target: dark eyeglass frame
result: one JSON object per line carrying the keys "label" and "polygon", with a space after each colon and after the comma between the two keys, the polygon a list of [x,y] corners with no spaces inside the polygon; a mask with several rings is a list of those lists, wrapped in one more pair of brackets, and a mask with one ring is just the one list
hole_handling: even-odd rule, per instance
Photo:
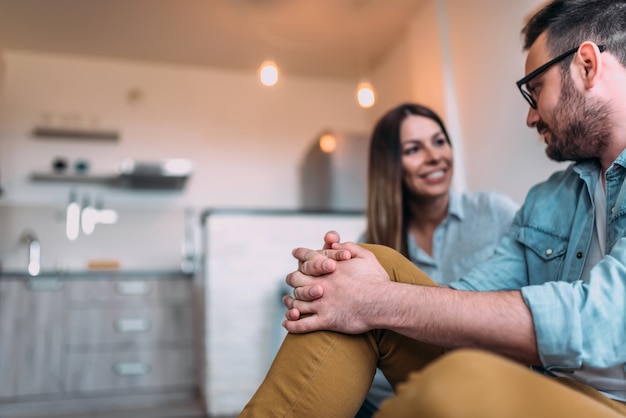
{"label": "dark eyeglass frame", "polygon": [[[516,84],[525,100],[526,100],[533,109],[537,109],[537,104],[535,99],[527,86],[529,82],[544,72],[552,66],[578,51],[579,47],[577,47],[567,51],[542,65],[523,78],[516,82]],[[604,52],[606,49],[606,45],[598,45],[599,52]]]}

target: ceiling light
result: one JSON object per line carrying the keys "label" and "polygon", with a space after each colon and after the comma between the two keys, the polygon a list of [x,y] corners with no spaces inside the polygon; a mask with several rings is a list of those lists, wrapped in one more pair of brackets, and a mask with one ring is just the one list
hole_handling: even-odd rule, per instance
{"label": "ceiling light", "polygon": [[335,150],[337,145],[337,141],[334,135],[328,133],[323,135],[322,135],[319,140],[319,145],[321,150],[325,153],[331,153]]}
{"label": "ceiling light", "polygon": [[259,69],[259,77],[262,84],[266,86],[272,86],[276,84],[278,80],[279,75],[279,71],[277,66],[275,62],[268,60],[269,61],[264,61],[261,65]]}
{"label": "ceiling light", "polygon": [[372,107],[375,103],[376,99],[376,94],[374,89],[372,85],[368,82],[362,82],[358,85],[356,95],[358,104],[363,108],[368,108]]}

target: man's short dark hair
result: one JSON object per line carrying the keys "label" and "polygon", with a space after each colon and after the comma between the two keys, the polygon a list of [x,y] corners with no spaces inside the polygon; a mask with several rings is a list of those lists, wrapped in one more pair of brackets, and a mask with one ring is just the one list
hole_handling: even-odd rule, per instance
{"label": "man's short dark hair", "polygon": [[[524,49],[528,50],[542,33],[546,32],[548,50],[555,56],[588,41],[606,45],[608,51],[617,57],[624,66],[626,66],[626,0],[553,0],[532,16],[521,32],[524,37]],[[566,61],[563,66],[568,66]]]}

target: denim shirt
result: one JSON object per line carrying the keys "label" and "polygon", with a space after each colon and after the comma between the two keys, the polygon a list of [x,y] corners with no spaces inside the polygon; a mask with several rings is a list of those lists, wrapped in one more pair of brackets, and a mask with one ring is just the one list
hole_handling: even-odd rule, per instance
{"label": "denim shirt", "polygon": [[566,170],[553,174],[548,180],[533,187],[515,218],[511,230],[496,249],[495,255],[450,286],[462,290],[521,290],[522,295],[532,314],[541,362],[547,370],[576,370],[582,367],[595,368],[606,368],[626,364],[626,184],[626,153],[625,149],[606,172],[607,225],[605,246],[607,254],[592,268],[588,277],[582,277],[584,265],[594,230],[595,216],[593,198],[594,189],[600,178],[599,162],[589,160],[570,165]]}

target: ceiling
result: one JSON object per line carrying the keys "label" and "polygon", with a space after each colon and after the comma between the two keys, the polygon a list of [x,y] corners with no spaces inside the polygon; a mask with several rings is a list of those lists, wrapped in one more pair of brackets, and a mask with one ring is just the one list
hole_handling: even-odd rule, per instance
{"label": "ceiling", "polygon": [[275,59],[284,74],[355,79],[364,76],[402,35],[407,24],[422,0],[0,0],[0,46],[9,49],[81,55],[255,71],[263,60]]}

